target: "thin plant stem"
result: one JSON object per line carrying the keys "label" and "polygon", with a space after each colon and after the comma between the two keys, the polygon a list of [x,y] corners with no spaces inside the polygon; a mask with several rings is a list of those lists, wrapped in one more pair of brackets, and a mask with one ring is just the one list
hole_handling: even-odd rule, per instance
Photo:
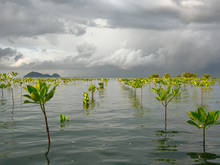
{"label": "thin plant stem", "polygon": [[41,106],[42,111],[43,111],[46,128],[46,130],[48,138],[48,145],[50,145],[51,139],[50,141],[50,136],[48,124],[46,112],[44,104],[40,104]]}
{"label": "thin plant stem", "polygon": [[205,127],[203,127],[203,152],[205,153],[206,152],[205,147]]}
{"label": "thin plant stem", "polygon": [[165,107],[164,111],[165,110],[164,114],[165,113],[164,117],[165,123],[165,133],[167,129],[167,104],[165,103],[164,107]]}
{"label": "thin plant stem", "polygon": [[141,88],[141,106],[142,104],[142,96],[143,90],[142,92],[143,88]]}
{"label": "thin plant stem", "polygon": [[11,87],[12,100],[13,107],[14,109],[14,96],[13,87]]}

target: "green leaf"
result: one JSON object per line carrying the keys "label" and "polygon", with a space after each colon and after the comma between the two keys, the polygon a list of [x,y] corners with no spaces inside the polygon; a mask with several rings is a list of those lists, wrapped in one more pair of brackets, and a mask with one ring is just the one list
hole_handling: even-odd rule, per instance
{"label": "green leaf", "polygon": [[27,103],[36,103],[28,100],[26,100],[24,101],[25,105]]}
{"label": "green leaf", "polygon": [[45,95],[46,98],[45,99],[46,103],[48,101],[53,97],[57,86],[54,86],[49,93]]}
{"label": "green leaf", "polygon": [[198,127],[196,128],[202,128],[198,126],[200,125],[198,125],[192,120],[188,120],[187,123],[191,125]]}

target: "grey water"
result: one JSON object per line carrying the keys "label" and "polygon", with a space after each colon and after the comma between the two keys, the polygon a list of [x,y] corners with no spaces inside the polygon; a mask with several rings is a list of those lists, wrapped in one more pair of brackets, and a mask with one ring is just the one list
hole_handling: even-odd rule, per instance
{"label": "grey water", "polygon": [[[220,163],[220,125],[214,126],[207,130],[206,145],[206,154],[203,153],[202,142],[202,131],[186,123],[188,119],[187,112],[196,109],[197,106],[201,104],[201,92],[199,88],[185,86],[182,90],[182,94],[168,105],[168,132],[164,133],[163,106],[153,98],[155,97],[150,85],[146,85],[143,89],[142,103],[141,105],[140,89],[137,90],[135,95],[134,90],[124,86],[115,80],[110,80],[104,90],[96,91],[95,96],[95,102],[90,106],[88,110],[84,110],[82,102],[83,97],[82,92],[87,91],[88,87],[91,82],[77,81],[67,85],[62,85],[57,88],[54,98],[46,104],[46,108],[52,142],[49,153],[47,155],[47,138],[45,126],[42,113],[39,105],[35,104],[23,104],[24,99],[21,95],[26,92],[18,87],[14,87],[15,99],[15,105],[13,109],[10,90],[5,89],[3,98],[0,95],[0,165],[83,165],[144,165],[177,164],[183,165],[204,164],[216,165]],[[217,85],[204,92],[204,103],[209,110],[216,110],[220,109],[220,104],[215,101],[220,100],[220,87]],[[61,128],[59,117],[61,113],[66,115],[70,115],[70,120]],[[97,80],[92,82],[97,84]]]}

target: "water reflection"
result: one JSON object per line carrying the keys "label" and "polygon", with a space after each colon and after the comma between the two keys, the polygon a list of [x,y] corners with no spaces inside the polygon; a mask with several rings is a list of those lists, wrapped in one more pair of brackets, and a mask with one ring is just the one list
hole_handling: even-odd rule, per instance
{"label": "water reflection", "polygon": [[104,93],[104,89],[100,89],[99,88],[98,93],[100,99],[104,99],[104,95],[105,97]]}
{"label": "water reflection", "polygon": [[88,105],[83,105],[83,112],[84,116],[89,116],[92,111],[93,110],[94,110],[96,105],[96,101],[95,100],[91,101],[92,102]]}
{"label": "water reflection", "polygon": [[0,102],[1,112],[5,112],[7,110],[6,106],[7,106],[6,102],[7,104],[7,100],[3,98],[1,100],[0,98]]}
{"label": "water reflection", "polygon": [[7,105],[6,104],[7,100],[5,99],[1,99],[0,102],[1,106]]}
{"label": "water reflection", "polygon": [[134,115],[136,117],[143,117],[147,111],[148,112],[150,109],[151,108],[144,107],[141,100],[142,100],[142,88],[141,90],[141,94],[139,99],[136,94],[136,90],[134,88],[134,90],[128,87],[124,86],[123,86],[120,88],[128,92],[129,100],[130,104],[131,102],[131,107],[135,108],[136,112],[135,110]]}
{"label": "water reflection", "polygon": [[48,143],[48,147],[46,153],[45,151],[45,156],[47,164],[48,165],[50,165],[50,160],[48,156],[48,155],[50,151],[50,143]]}
{"label": "water reflection", "polygon": [[193,165],[220,165],[220,163],[213,162],[209,161],[212,160],[212,161],[216,159],[219,159],[220,157],[220,155],[215,155],[217,154],[204,152],[202,153],[190,152],[186,154],[191,157],[194,161],[195,162],[197,162]]}
{"label": "water reflection", "polygon": [[[166,162],[170,164],[175,164],[177,160],[171,157],[169,159],[169,154],[167,153],[172,153],[173,156],[173,153],[178,151],[177,144],[176,146],[177,142],[171,138],[175,136],[175,135],[179,133],[178,131],[170,131],[158,130],[160,131],[156,131],[155,134],[159,138],[153,141],[157,143],[156,148],[157,153],[154,155],[163,155],[166,157],[161,157],[153,159],[156,161],[162,162]],[[164,153],[164,154],[161,153],[165,152]],[[159,153],[161,154],[158,154]]]}

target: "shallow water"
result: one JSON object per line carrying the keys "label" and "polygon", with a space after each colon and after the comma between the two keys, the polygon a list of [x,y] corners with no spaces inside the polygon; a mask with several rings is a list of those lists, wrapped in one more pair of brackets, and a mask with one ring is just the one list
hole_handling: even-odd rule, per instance
{"label": "shallow water", "polygon": [[[215,126],[208,129],[206,140],[207,145],[206,150],[209,154],[203,154],[201,131],[196,128],[189,125],[186,122],[188,118],[186,112],[195,109],[201,102],[200,89],[196,88],[187,87],[182,91],[182,95],[168,105],[168,133],[164,133],[163,107],[154,99],[154,95],[149,85],[143,88],[143,103],[141,106],[140,91],[138,88],[136,98],[133,90],[122,86],[117,80],[110,80],[103,91],[96,92],[95,97],[95,103],[87,111],[83,110],[82,99],[83,99],[82,92],[87,90],[90,82],[77,81],[70,85],[58,87],[54,98],[46,104],[46,108],[51,136],[52,143],[47,157],[45,154],[47,150],[47,137],[43,117],[39,105],[31,104],[22,104],[24,98],[21,97],[21,88],[15,88],[15,108],[12,109],[11,95],[9,90],[4,90],[4,97],[0,97],[0,165],[24,165],[28,164],[35,165],[47,164],[56,165],[69,165],[73,164],[80,165],[140,165],[179,164],[183,165],[198,164],[220,164],[220,126]],[[210,90],[204,92],[204,102],[210,110],[220,109],[220,104],[215,102],[220,99],[220,86],[215,86]],[[60,126],[59,119],[60,112],[70,116],[70,121],[63,127]]]}

